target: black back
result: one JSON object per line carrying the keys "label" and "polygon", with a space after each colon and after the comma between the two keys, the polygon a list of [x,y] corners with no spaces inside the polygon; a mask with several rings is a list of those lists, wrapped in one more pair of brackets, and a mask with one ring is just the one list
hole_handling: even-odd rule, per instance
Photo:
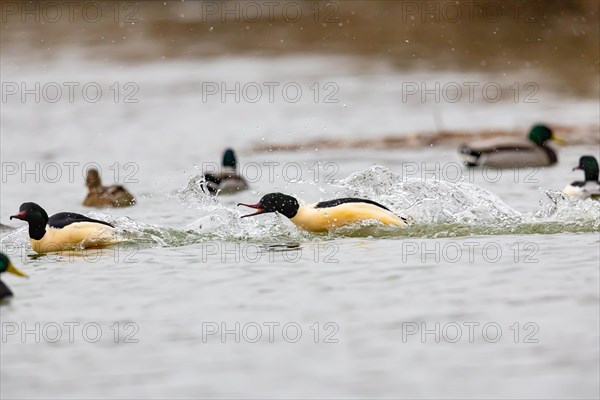
{"label": "black back", "polygon": [[374,201],[365,199],[355,198],[342,198],[328,201],[320,202],[316,204],[315,208],[328,208],[337,206],[341,204],[350,203],[364,203],[371,204],[386,210],[392,212],[390,209]]}
{"label": "black back", "polygon": [[49,226],[55,228],[62,228],[69,225],[73,223],[84,222],[98,223],[109,226],[114,228],[114,226],[107,222],[94,219],[85,216],[80,214],[67,212],[63,212],[52,215],[47,222]]}

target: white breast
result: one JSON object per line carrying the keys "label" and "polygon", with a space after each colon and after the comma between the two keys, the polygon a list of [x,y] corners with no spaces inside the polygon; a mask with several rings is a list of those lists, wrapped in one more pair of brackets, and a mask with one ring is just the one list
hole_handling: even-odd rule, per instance
{"label": "white breast", "polygon": [[589,197],[595,198],[600,197],[600,185],[598,182],[588,181],[582,186],[567,185],[563,190],[566,195],[577,198],[582,199],[591,198]]}

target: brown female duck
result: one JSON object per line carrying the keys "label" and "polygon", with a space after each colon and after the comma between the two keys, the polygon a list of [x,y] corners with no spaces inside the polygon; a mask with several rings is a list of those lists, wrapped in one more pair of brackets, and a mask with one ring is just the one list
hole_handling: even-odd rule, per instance
{"label": "brown female duck", "polygon": [[83,203],[84,206],[101,208],[108,207],[126,207],[134,205],[137,202],[133,195],[120,185],[102,186],[100,176],[96,169],[90,168],[87,173],[86,182],[89,192]]}

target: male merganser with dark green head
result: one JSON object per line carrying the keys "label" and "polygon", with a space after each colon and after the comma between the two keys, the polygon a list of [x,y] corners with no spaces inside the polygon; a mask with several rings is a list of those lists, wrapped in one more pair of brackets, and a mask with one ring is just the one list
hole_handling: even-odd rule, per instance
{"label": "male merganser with dark green head", "polygon": [[11,216],[10,219],[16,218],[28,222],[30,240],[33,250],[39,253],[44,253],[78,248],[100,247],[115,243],[115,231],[114,226],[106,222],[89,218],[80,214],[68,212],[61,212],[48,217],[47,212],[36,203],[28,202],[21,205],[18,214]]}
{"label": "male merganser with dark green head", "polygon": [[[16,275],[22,277],[28,277],[26,275],[13,266],[8,257],[4,254],[0,252],[0,273],[8,272]],[[7,297],[13,296],[12,292],[0,279],[0,299],[3,299]]]}
{"label": "male merganser with dark green head", "polygon": [[550,166],[557,162],[557,156],[555,151],[546,144],[552,139],[559,144],[565,144],[566,142],[554,135],[551,129],[544,125],[535,125],[531,130],[527,140],[518,140],[503,138],[495,138],[490,140],[464,144],[459,148],[459,152],[464,161],[467,166],[492,166],[498,168],[513,168],[536,167]]}
{"label": "male merganser with dark green head", "polygon": [[246,181],[237,171],[237,162],[234,151],[229,148],[224,152],[221,171],[204,173],[206,187],[211,195],[218,194],[230,194],[247,189],[248,185]]}
{"label": "male merganser with dark green head", "polygon": [[271,193],[262,197],[257,204],[237,204],[259,210],[254,213],[242,216],[242,218],[266,213],[277,212],[287,217],[297,226],[305,230],[313,232],[323,232],[351,223],[366,220],[377,220],[387,225],[400,226],[407,226],[412,223],[409,219],[396,215],[388,208],[374,201],[356,198],[343,198],[302,206],[294,197],[279,193]]}
{"label": "male merganser with dark green head", "polygon": [[90,168],[87,172],[86,182],[89,192],[84,200],[83,205],[85,206],[101,208],[106,207],[126,207],[134,205],[136,202],[136,198],[121,185],[102,186],[99,173],[95,168]]}
{"label": "male merganser with dark green head", "polygon": [[573,171],[578,170],[584,170],[585,181],[575,181],[568,185],[563,190],[564,193],[570,196],[582,199],[591,198],[596,199],[600,199],[599,167],[596,158],[592,156],[582,156],[579,161],[579,164],[573,168]]}

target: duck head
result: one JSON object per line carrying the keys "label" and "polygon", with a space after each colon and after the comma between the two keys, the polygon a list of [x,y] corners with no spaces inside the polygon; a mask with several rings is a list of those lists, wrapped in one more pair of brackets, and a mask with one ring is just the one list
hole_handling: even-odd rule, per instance
{"label": "duck head", "polygon": [[31,239],[39,240],[45,235],[45,228],[49,219],[47,213],[38,204],[31,202],[21,204],[18,214],[10,216],[11,221],[14,218],[28,222],[29,226],[29,235]]}
{"label": "duck head", "polygon": [[101,187],[101,181],[99,173],[95,168],[91,168],[87,170],[86,182],[86,186],[87,186],[89,190],[95,189]]}
{"label": "duck head", "polygon": [[27,275],[20,271],[15,267],[12,264],[9,259],[5,254],[1,253],[0,254],[0,273],[7,272],[23,277],[27,277]]}
{"label": "duck head", "polygon": [[228,168],[236,169],[237,163],[234,151],[230,148],[228,148],[224,153],[223,157],[222,166]]}
{"label": "duck head", "polygon": [[529,140],[542,147],[547,141],[552,140],[561,145],[567,144],[565,140],[556,136],[550,128],[544,125],[536,125],[530,130],[529,137],[528,135]]}
{"label": "duck head", "polygon": [[573,168],[573,171],[578,170],[583,170],[585,174],[585,181],[598,181],[599,177],[599,166],[597,160],[592,156],[582,156],[579,161],[579,164]]}
{"label": "duck head", "polygon": [[242,218],[266,213],[277,212],[289,218],[293,218],[297,213],[300,206],[298,202],[294,197],[279,193],[271,193],[262,197],[257,204],[247,204],[239,203],[238,206],[241,205],[259,210],[257,212],[242,216]]}

